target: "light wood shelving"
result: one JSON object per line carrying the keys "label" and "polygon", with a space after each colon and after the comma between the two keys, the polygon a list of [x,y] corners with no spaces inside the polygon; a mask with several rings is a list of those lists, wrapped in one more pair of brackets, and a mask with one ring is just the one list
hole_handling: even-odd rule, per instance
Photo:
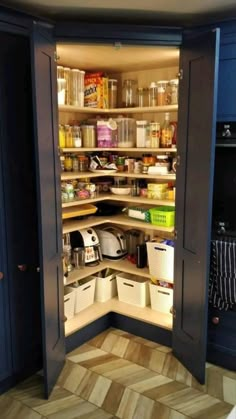
{"label": "light wood shelving", "polygon": [[115,195],[107,193],[107,194],[103,193],[105,194],[99,194],[98,197],[94,198],[85,199],[79,200],[75,200],[68,202],[62,204],[62,208],[72,207],[74,206],[81,205],[89,203],[93,203],[106,200],[113,201],[134,203],[141,204],[154,205],[152,206],[164,205],[174,207],[175,205],[175,201],[171,200],[160,200],[145,198],[138,196],[137,197],[128,195]]}
{"label": "light wood shelving", "polygon": [[108,173],[97,173],[91,172],[87,171],[89,172],[63,172],[61,175],[61,180],[67,180],[85,178],[108,177],[106,176],[113,177],[124,177],[129,178],[148,179],[152,179],[164,181],[172,181],[176,180],[176,174],[158,175],[140,174],[124,172]]}
{"label": "light wood shelving", "polygon": [[60,148],[61,152],[65,153],[76,152],[78,153],[81,152],[108,151],[112,151],[121,152],[126,153],[124,152],[141,153],[175,153],[177,152],[177,148],[126,148],[97,148],[99,147],[89,148],[84,147],[80,148]]}
{"label": "light wood shelving", "polygon": [[90,323],[107,314],[113,312],[120,314],[158,326],[168,330],[172,330],[172,323],[173,319],[171,314],[166,314],[151,309],[151,307],[149,306],[143,308],[139,307],[119,301],[118,298],[114,298],[103,303],[96,302],[76,315],[70,320],[65,322],[65,335],[68,336],[86,326]]}
{"label": "light wood shelving", "polygon": [[125,215],[115,215],[110,217],[102,216],[91,216],[85,219],[79,220],[68,220],[63,222],[63,234],[72,232],[76,230],[97,226],[106,223],[121,225],[126,226],[134,227],[147,230],[147,229],[172,234],[174,233],[174,227],[165,227],[157,226],[153,224],[131,218]]}
{"label": "light wood shelving", "polygon": [[88,114],[97,114],[95,115],[104,114],[126,114],[147,113],[151,113],[153,112],[158,113],[173,112],[177,112],[178,110],[178,106],[176,105],[155,106],[149,107],[142,107],[124,108],[102,109],[98,108],[80,107],[69,105],[59,105],[59,111],[62,112],[70,112]]}

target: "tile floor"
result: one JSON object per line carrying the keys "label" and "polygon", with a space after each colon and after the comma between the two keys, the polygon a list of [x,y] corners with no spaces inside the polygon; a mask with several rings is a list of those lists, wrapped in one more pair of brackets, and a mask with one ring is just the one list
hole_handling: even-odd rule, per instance
{"label": "tile floor", "polygon": [[75,350],[69,354],[64,368],[49,400],[43,400],[42,376],[38,375],[33,376],[0,397],[0,419],[38,419],[42,418],[55,419],[107,419],[112,418],[131,419],[183,419],[187,418],[208,419],[225,419],[236,402],[236,373],[231,372],[207,363],[206,382],[204,386],[199,385],[191,375],[178,361],[172,354],[169,348],[116,329],[109,329]]}

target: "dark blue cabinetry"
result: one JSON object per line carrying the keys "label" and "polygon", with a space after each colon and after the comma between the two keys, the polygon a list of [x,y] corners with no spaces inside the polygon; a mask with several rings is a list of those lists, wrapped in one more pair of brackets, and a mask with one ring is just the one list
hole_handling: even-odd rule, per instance
{"label": "dark blue cabinetry", "polygon": [[236,24],[235,26],[235,33],[223,34],[223,38],[221,44],[220,52],[219,75],[218,103],[218,108],[217,117],[218,121],[236,121],[236,76],[235,78],[236,70]]}

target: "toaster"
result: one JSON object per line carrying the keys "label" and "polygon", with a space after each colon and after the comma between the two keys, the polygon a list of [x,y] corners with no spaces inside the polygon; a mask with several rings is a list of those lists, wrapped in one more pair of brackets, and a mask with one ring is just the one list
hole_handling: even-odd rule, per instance
{"label": "toaster", "polygon": [[101,252],[104,257],[108,259],[117,260],[122,258],[126,256],[127,254],[126,238],[125,234],[121,229],[113,227],[106,227],[102,229],[96,229],[97,236],[98,236],[101,248]]}

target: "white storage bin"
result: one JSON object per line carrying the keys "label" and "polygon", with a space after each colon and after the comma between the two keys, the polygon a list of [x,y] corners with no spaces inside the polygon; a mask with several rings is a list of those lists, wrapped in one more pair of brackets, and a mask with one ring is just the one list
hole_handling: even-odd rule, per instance
{"label": "white storage bin", "polygon": [[96,277],[95,297],[95,301],[102,302],[108,301],[110,299],[116,296],[117,296],[117,288],[116,275],[119,274],[119,271],[114,271],[105,277],[97,276]]}
{"label": "white storage bin", "polygon": [[147,251],[148,257],[149,271],[151,275],[159,280],[164,280],[170,282],[174,282],[174,247],[165,244],[154,242],[147,242]]}
{"label": "white storage bin", "polygon": [[64,287],[64,314],[67,320],[69,320],[73,318],[75,313],[75,292],[74,288],[70,287]]}
{"label": "white storage bin", "polygon": [[151,304],[151,308],[157,311],[170,314],[172,310],[173,304],[173,289],[163,287],[149,283],[150,289]]}
{"label": "white storage bin", "polygon": [[85,281],[77,287],[73,289],[75,289],[75,313],[81,312],[83,310],[94,303],[95,287],[96,278],[92,277],[88,277]]}
{"label": "white storage bin", "polygon": [[117,280],[118,296],[119,300],[137,306],[144,307],[150,304],[150,297],[148,284],[148,280],[149,279],[126,273],[122,273],[117,275]]}

